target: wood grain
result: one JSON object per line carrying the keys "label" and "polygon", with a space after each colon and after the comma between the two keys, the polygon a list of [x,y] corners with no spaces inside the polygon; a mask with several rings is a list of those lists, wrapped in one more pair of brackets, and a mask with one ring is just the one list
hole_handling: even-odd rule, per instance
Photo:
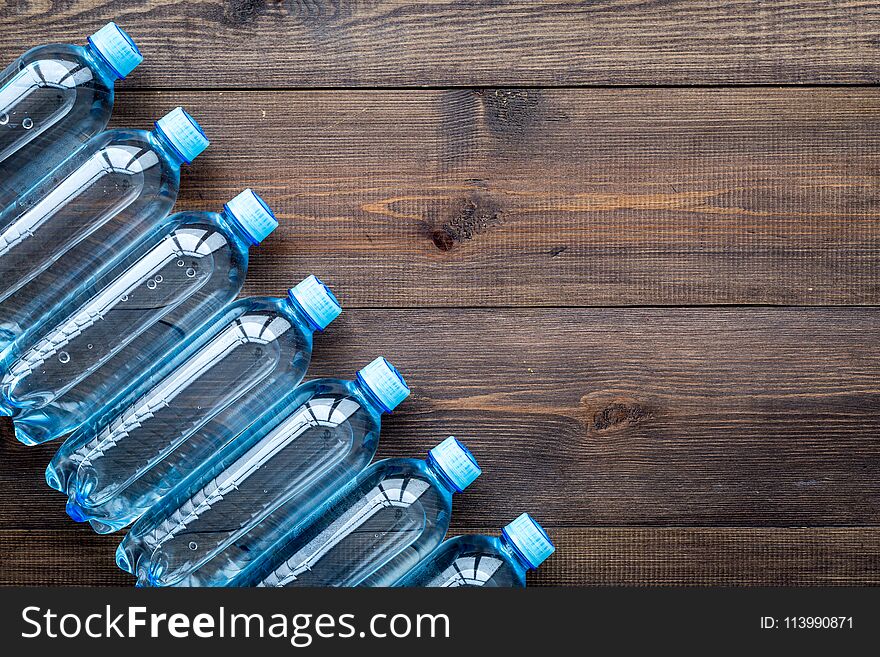
{"label": "wood grain", "polygon": [[[380,353],[402,369],[415,393],[385,424],[379,457],[420,455],[450,432],[466,440],[482,463],[485,475],[457,500],[452,532],[491,531],[526,509],[550,527],[558,553],[530,578],[530,585],[771,585],[880,583],[880,357],[876,348],[880,316],[879,91],[866,86],[880,81],[880,4],[867,1],[598,0],[589,2],[203,0],[8,2],[0,11],[0,61],[10,61],[27,47],[52,41],[77,42],[112,18],[131,31],[147,60],[121,85],[112,126],[145,127],[180,103],[201,121],[214,143],[184,175],[178,209],[217,209],[245,186],[253,186],[276,208],[282,227],[253,253],[245,293],[276,295],[311,271],[331,282],[348,310],[318,342],[310,376],[345,376]],[[65,516],[62,497],[44,485],[43,470],[56,446],[21,447],[2,418],[0,435],[0,584],[131,584],[111,558],[119,536],[97,536]]]}
{"label": "wood grain", "polygon": [[202,121],[214,144],[185,173],[178,208],[215,210],[247,184],[262,192],[278,212],[282,227],[252,254],[249,292],[276,293],[306,271],[323,274],[336,285],[349,307],[675,305],[734,304],[880,304],[880,188],[877,183],[880,142],[880,92],[876,89],[518,90],[473,91],[210,93],[123,93],[113,125],[144,127],[179,102]]}
{"label": "wood grain", "polygon": [[[379,456],[417,456],[451,433],[469,444],[484,468],[484,476],[456,501],[456,522],[463,526],[491,527],[526,510],[554,526],[769,526],[876,525],[880,508],[880,456],[876,447],[880,426],[880,356],[876,347],[879,309],[748,309],[458,310],[363,310],[346,312],[317,342],[310,376],[347,376],[380,353],[400,367],[414,393],[384,424]],[[70,528],[61,497],[41,480],[53,446],[30,448],[14,444],[5,421],[0,466],[0,504],[7,529]]]}
{"label": "wood grain", "polygon": [[[835,528],[598,528],[549,528],[558,551],[537,570],[529,573],[528,586],[658,585],[667,586],[875,585],[880,584],[880,528]],[[0,569],[0,585],[131,586],[134,579],[116,567],[113,558],[119,535],[98,536],[84,527],[66,530],[0,530],[0,553],[4,567]],[[450,533],[498,533],[498,527],[455,527]]]}
{"label": "wood grain", "polygon": [[868,0],[796,0],[745,2],[729,0],[595,0],[591,2],[547,2],[520,0],[515,2],[433,0],[429,2],[295,0],[151,0],[134,3],[121,0],[81,0],[65,3],[7,2],[0,17],[0,60],[7,61],[28,47],[50,39],[78,43],[108,20],[115,20],[129,30],[145,55],[145,62],[126,85],[169,88],[363,86],[414,86],[643,84],[876,83],[880,77],[880,6]]}

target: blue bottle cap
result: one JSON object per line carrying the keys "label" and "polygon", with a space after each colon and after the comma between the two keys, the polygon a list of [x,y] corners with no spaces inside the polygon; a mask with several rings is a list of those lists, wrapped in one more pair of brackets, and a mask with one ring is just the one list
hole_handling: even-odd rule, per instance
{"label": "blue bottle cap", "polygon": [[177,107],[156,122],[156,128],[161,132],[187,164],[191,163],[209,145],[209,141],[198,123],[181,107]]}
{"label": "blue bottle cap", "polygon": [[502,534],[516,549],[524,558],[531,568],[536,568],[555,551],[555,547],[544,529],[528,513],[524,513],[503,528]]}
{"label": "blue bottle cap", "polygon": [[142,55],[134,42],[128,34],[115,23],[111,21],[88,38],[88,42],[108,64],[120,79],[123,79],[143,61]]}
{"label": "blue bottle cap", "polygon": [[476,460],[468,449],[454,437],[450,436],[429,452],[429,461],[436,465],[452,483],[458,492],[462,492],[481,474],[481,470]]}
{"label": "blue bottle cap", "polygon": [[405,381],[396,368],[383,357],[378,357],[358,372],[357,377],[380,401],[385,411],[390,413],[410,394],[410,390]]}
{"label": "blue bottle cap", "polygon": [[226,211],[241,227],[254,245],[259,244],[279,225],[272,211],[259,195],[248,188],[229,201],[224,207]]}
{"label": "blue bottle cap", "polygon": [[325,285],[314,275],[310,275],[298,284],[288,292],[290,298],[305,314],[316,330],[322,331],[341,313],[342,309],[340,304],[330,289]]}

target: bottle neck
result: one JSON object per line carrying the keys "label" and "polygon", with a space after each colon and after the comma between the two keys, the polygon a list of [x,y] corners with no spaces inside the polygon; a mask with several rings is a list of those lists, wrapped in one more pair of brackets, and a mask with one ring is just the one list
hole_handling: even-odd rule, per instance
{"label": "bottle neck", "polygon": [[532,566],[511,541],[506,536],[502,535],[500,539],[503,548],[513,561],[521,567],[525,572],[534,568]]}
{"label": "bottle neck", "polygon": [[92,43],[89,40],[84,49],[90,65],[101,74],[102,77],[108,80],[112,83],[123,78]]}
{"label": "bottle neck", "polygon": [[452,494],[460,492],[458,488],[451,480],[433,458],[430,455],[426,461],[429,469],[446,489]]}
{"label": "bottle neck", "polygon": [[223,226],[235,237],[244,244],[249,247],[257,244],[251,236],[245,230],[240,223],[228,210],[224,208],[220,215],[222,219]]}
{"label": "bottle neck", "polygon": [[373,411],[374,410],[379,415],[390,412],[365,382],[361,378],[359,374],[356,382],[356,386],[358,390],[366,400]]}
{"label": "bottle neck", "polygon": [[158,127],[151,133],[154,137],[156,142],[168,161],[174,165],[178,170],[187,161],[180,152]]}
{"label": "bottle neck", "polygon": [[299,324],[312,333],[321,330],[306,312],[302,308],[289,294],[286,300],[290,312]]}

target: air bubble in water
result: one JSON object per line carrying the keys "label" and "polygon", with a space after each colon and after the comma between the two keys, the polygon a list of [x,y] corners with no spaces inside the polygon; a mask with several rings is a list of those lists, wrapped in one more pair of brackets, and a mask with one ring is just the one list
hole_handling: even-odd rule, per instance
{"label": "air bubble in water", "polygon": [[89,343],[88,345],[87,343],[87,349],[91,350],[92,348],[93,350],[93,344]]}
{"label": "air bubble in water", "polygon": [[181,259],[177,261],[177,266],[179,267],[183,267],[185,264],[184,260]]}
{"label": "air bubble in water", "polygon": [[192,550],[196,550],[198,546],[196,542],[192,541],[189,544],[189,549]]}
{"label": "air bubble in water", "polygon": [[157,275],[154,280],[157,282],[155,283],[162,283],[163,281],[164,280],[162,275]]}
{"label": "air bubble in water", "polygon": [[31,129],[33,126],[33,122],[31,118],[27,117],[23,119],[22,123],[22,127],[27,130],[27,129]]}
{"label": "air bubble in water", "polygon": [[63,364],[67,364],[70,360],[70,355],[65,351],[63,351],[58,354],[58,360]]}
{"label": "air bubble in water", "polygon": [[3,113],[1,114],[0,115],[0,125],[7,125],[9,121],[9,116],[7,113]]}
{"label": "air bubble in water", "polygon": [[192,278],[196,276],[196,270],[192,268],[188,268],[186,271],[186,276],[190,278]]}
{"label": "air bubble in water", "polygon": [[157,285],[156,281],[155,280],[151,280],[147,282],[147,287],[151,290],[152,290],[156,289]]}
{"label": "air bubble in water", "polygon": [[120,299],[121,302],[127,302],[129,298],[128,295],[123,295]]}

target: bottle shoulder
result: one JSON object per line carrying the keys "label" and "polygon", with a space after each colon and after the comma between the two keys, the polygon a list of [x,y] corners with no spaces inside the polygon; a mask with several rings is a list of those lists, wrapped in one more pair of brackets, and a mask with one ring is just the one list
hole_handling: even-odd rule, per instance
{"label": "bottle shoulder", "polygon": [[305,333],[311,342],[312,329],[304,318],[290,302],[288,298],[284,297],[250,297],[240,300],[242,314],[251,314],[283,319],[296,328],[297,333]]}
{"label": "bottle shoulder", "polygon": [[59,57],[66,57],[70,59],[75,59],[77,55],[84,52],[84,47],[80,45],[59,43],[51,43],[38,45],[31,48],[22,53],[18,58],[18,62],[26,63]]}
{"label": "bottle shoulder", "polygon": [[427,506],[451,510],[452,493],[441,481],[424,460],[411,458],[395,458],[379,461],[363,472],[355,482],[359,494],[366,494],[376,489],[380,489],[384,495],[389,495],[403,505],[408,506],[417,503]]}
{"label": "bottle shoulder", "polygon": [[335,378],[321,378],[309,380],[303,383],[294,391],[294,403],[300,405],[312,399],[325,397],[336,401],[347,398],[358,399],[359,395],[357,393],[356,386],[350,384],[353,382]]}
{"label": "bottle shoulder", "polygon": [[334,378],[322,378],[308,381],[300,385],[286,398],[281,401],[278,406],[281,413],[293,413],[307,404],[312,414],[334,424],[340,424],[344,422],[355,423],[365,431],[370,433],[379,432],[381,412],[374,408],[359,389],[356,382]]}
{"label": "bottle shoulder", "polygon": [[282,317],[289,320],[293,320],[286,299],[275,297],[258,297],[247,297],[239,299],[228,306],[224,314],[231,321],[246,315],[250,315],[267,317]]}
{"label": "bottle shoulder", "polygon": [[41,83],[62,87],[82,86],[89,84],[101,87],[112,94],[115,78],[107,68],[99,64],[85,46],[70,44],[47,44],[34,47],[19,56],[14,65],[17,70],[23,70],[35,64],[39,64],[39,74]]}
{"label": "bottle shoulder", "polygon": [[485,586],[501,587],[525,586],[526,571],[505,546],[500,538],[481,535],[462,535],[444,541],[423,563],[401,582],[401,586],[430,586],[434,587]]}
{"label": "bottle shoulder", "polygon": [[222,248],[227,247],[233,250],[243,259],[247,258],[249,246],[229,225],[222,215],[216,212],[194,211],[183,211],[170,216],[163,227],[163,234],[174,235],[183,251],[201,255],[218,251]]}
{"label": "bottle shoulder", "polygon": [[[44,80],[50,84],[64,84],[66,80],[52,77],[53,69],[51,62],[71,64],[78,69],[83,68],[89,69],[96,79],[113,86],[112,80],[106,80],[99,64],[95,62],[87,47],[68,43],[49,43],[32,48],[21,54],[15,62],[15,66],[20,69],[25,68],[33,64],[40,64],[40,71],[45,75]],[[77,79],[70,82],[81,83],[89,80],[81,74]],[[67,67],[68,71],[73,71],[74,67]]]}
{"label": "bottle shoulder", "polygon": [[[104,167],[119,171],[142,171],[155,166],[161,167],[166,177],[179,178],[181,162],[178,156],[151,130],[127,128],[116,128],[103,131],[93,136],[80,147],[76,153],[69,160],[77,166],[88,160],[98,161]],[[96,160],[95,155],[101,159]]]}
{"label": "bottle shoulder", "polygon": [[231,330],[235,332],[236,338],[241,343],[255,342],[265,344],[279,342],[282,352],[288,351],[292,355],[311,352],[313,333],[296,316],[286,299],[271,297],[246,297],[233,302],[221,310],[209,321],[201,332],[199,344],[202,344],[220,334]]}
{"label": "bottle shoulder", "polygon": [[508,547],[500,537],[474,534],[467,534],[454,537],[444,542],[441,547],[453,558],[458,557],[468,557],[477,555],[494,558],[504,561],[511,568],[525,572],[521,565]]}
{"label": "bottle shoulder", "polygon": [[26,65],[31,63],[43,61],[58,60],[70,61],[82,63],[86,63],[86,49],[83,45],[53,43],[47,44],[39,45],[29,49],[19,56],[18,61],[19,65]]}
{"label": "bottle shoulder", "polygon": [[150,171],[160,171],[159,179],[168,181],[175,188],[179,183],[179,164],[152,132],[138,129],[111,129],[98,133],[85,142],[60,165],[58,171],[61,175],[66,176],[84,167],[116,174],[146,174]]}

